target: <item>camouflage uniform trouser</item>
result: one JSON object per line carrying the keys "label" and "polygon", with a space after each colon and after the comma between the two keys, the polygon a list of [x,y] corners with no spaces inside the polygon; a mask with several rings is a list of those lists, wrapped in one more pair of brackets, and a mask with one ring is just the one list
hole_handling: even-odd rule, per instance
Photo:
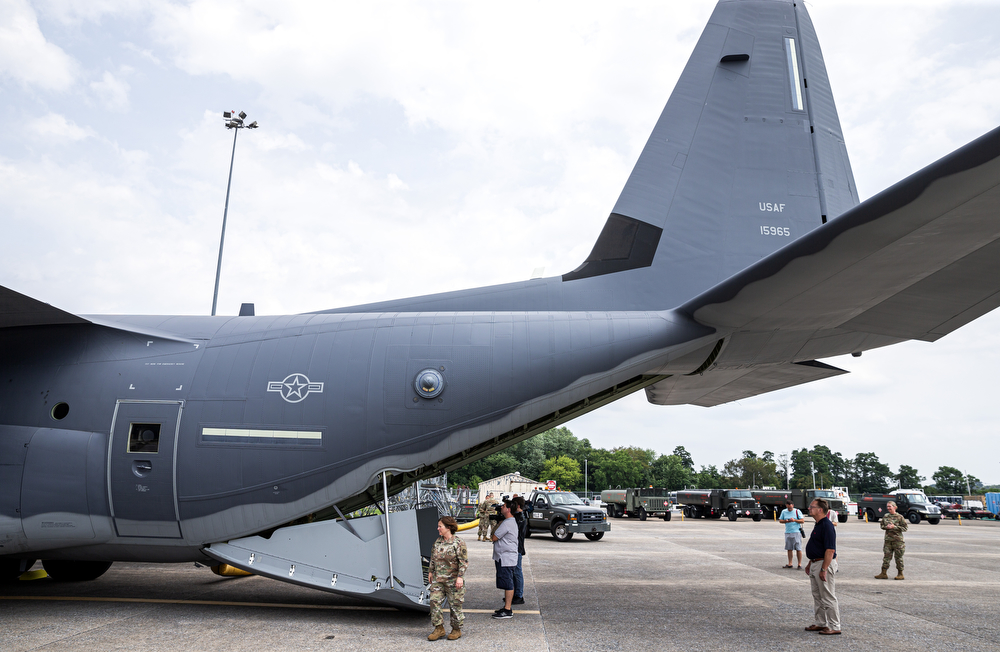
{"label": "camouflage uniform trouser", "polygon": [[464,621],[464,614],[462,609],[465,595],[465,585],[460,589],[456,588],[453,578],[445,582],[436,581],[431,584],[429,592],[429,602],[432,625],[436,626],[443,626],[444,620],[442,609],[443,600],[448,599],[450,610],[450,627],[461,629]]}
{"label": "camouflage uniform trouser", "polygon": [[894,554],[896,567],[899,573],[903,572],[904,567],[905,541],[896,541],[886,540],[883,549],[884,556],[882,564],[882,571],[885,572],[889,567]]}
{"label": "camouflage uniform trouser", "polygon": [[489,522],[488,516],[485,515],[479,518],[478,538],[484,539],[488,539]]}

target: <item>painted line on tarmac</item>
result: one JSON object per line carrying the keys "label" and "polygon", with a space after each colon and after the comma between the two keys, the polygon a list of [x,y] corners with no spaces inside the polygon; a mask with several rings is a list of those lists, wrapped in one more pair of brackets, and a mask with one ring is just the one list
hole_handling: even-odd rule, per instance
{"label": "painted line on tarmac", "polygon": [[[393,607],[370,606],[293,604],[200,600],[132,598],[94,597],[84,596],[0,596],[0,600],[17,601],[59,601],[82,602],[130,603],[147,604],[166,604],[214,606],[260,607],[273,608],[304,609],[359,611],[399,611]],[[464,609],[464,613],[493,614],[494,610],[484,609]],[[530,615],[541,615],[539,610],[514,610],[514,613]]]}
{"label": "painted line on tarmac", "polygon": [[21,601],[59,601],[82,602],[132,603],[147,604],[167,604],[217,606],[257,607],[303,609],[339,610],[376,611],[397,611],[394,607],[296,604],[198,600],[164,599],[67,596],[0,596],[0,600]]}

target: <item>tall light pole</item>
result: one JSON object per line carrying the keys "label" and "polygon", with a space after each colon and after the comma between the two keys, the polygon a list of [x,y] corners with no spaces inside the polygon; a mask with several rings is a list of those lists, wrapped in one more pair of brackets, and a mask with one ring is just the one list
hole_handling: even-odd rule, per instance
{"label": "tall light pole", "polygon": [[234,138],[225,204],[220,244],[211,315],[216,316],[217,301],[221,272],[222,260],[229,200],[237,134],[242,128],[255,129],[259,127],[256,120],[249,124],[243,124],[247,114],[241,110],[235,117],[233,111],[224,111],[222,116],[226,119],[225,128],[234,130]]}

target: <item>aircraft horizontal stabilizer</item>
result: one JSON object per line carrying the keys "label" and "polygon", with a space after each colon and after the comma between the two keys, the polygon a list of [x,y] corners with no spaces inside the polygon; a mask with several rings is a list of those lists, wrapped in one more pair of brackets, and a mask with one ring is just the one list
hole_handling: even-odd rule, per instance
{"label": "aircraft horizontal stabilizer", "polygon": [[[740,339],[767,337],[784,341],[770,356],[765,345],[738,364],[762,364],[828,357],[909,339],[934,341],[1000,305],[1000,127],[952,153],[756,263],[685,304],[682,309],[701,323],[733,334],[726,351],[747,353]],[[788,351],[789,332],[802,334],[794,351]],[[718,363],[726,367],[725,352]],[[855,342],[845,350],[847,340]]]}
{"label": "aircraft horizontal stabilizer", "polygon": [[797,363],[746,368],[714,370],[709,374],[672,376],[646,388],[647,399],[652,403],[660,405],[679,405],[690,404],[709,407],[847,373],[846,371],[815,360]]}
{"label": "aircraft horizontal stabilizer", "polygon": [[6,328],[22,326],[34,326],[60,324],[76,324],[89,323],[87,320],[16,292],[4,287],[0,286],[0,328]]}

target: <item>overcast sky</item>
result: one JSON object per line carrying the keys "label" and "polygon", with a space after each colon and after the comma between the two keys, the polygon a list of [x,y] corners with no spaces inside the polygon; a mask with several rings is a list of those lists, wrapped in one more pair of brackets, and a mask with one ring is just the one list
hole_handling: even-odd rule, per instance
{"label": "overcast sky", "polygon": [[[218,313],[235,314],[243,301],[255,302],[258,314],[294,313],[529,278],[540,267],[548,277],[574,269],[588,254],[715,4],[711,2],[337,2],[80,0],[0,1],[0,284],[74,313],[209,314],[233,133],[223,128],[222,110],[243,110],[262,127],[239,134]],[[684,444],[698,465],[723,464],[747,449],[780,453],[821,443],[848,456],[873,451],[894,469],[909,463],[928,479],[940,465],[955,466],[987,481],[1000,482],[1000,384],[1000,314],[991,314],[934,344],[909,343],[829,362],[851,374],[715,408],[652,406],[642,392],[567,425],[596,446],[637,445],[665,453]],[[1000,2],[806,2],[819,35],[862,200],[1000,124]]]}

